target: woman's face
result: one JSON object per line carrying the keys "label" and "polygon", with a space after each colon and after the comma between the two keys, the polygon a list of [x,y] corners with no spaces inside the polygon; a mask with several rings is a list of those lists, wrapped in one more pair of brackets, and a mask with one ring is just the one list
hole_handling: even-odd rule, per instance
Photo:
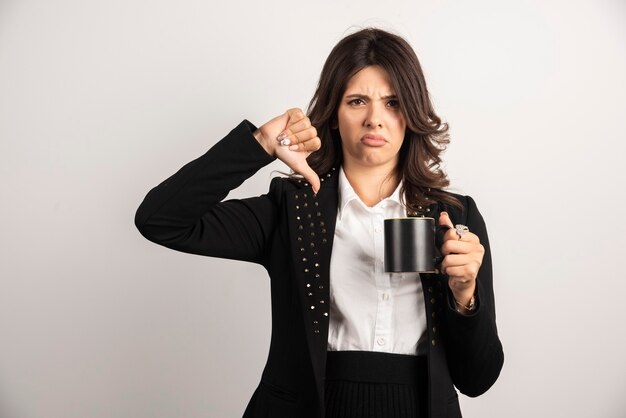
{"label": "woman's face", "polygon": [[356,73],[349,81],[338,108],[337,116],[339,132],[341,137],[344,165],[357,165],[371,167],[381,167],[388,166],[391,172],[398,163],[400,149],[405,135],[406,122],[386,73],[380,66],[368,66]]}

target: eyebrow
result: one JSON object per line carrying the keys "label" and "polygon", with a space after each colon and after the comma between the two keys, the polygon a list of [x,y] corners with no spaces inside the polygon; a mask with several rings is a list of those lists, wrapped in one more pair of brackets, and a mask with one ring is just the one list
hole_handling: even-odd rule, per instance
{"label": "eyebrow", "polygon": [[[370,97],[366,95],[362,94],[349,94],[351,95],[347,95],[346,98],[361,98],[370,99]],[[390,95],[386,95],[381,97],[381,99],[397,99],[397,96],[394,94]]]}

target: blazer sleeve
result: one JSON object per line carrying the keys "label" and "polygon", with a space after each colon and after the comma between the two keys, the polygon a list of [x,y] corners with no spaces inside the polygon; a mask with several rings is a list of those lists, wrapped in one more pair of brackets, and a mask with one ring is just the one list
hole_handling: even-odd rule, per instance
{"label": "blazer sleeve", "polygon": [[222,201],[230,191],[236,188],[260,169],[276,159],[267,153],[252,134],[257,127],[245,119],[200,157],[186,164],[174,174],[149,191],[136,211],[135,224],[141,234],[150,241],[174,250],[188,253],[247,261],[264,264],[267,248],[266,244],[276,223],[276,203],[272,196],[277,196],[276,189],[280,187],[279,177],[272,179],[269,193],[257,197]]}
{"label": "blazer sleeve", "polygon": [[478,306],[476,311],[470,315],[463,315],[457,312],[453,295],[448,287],[448,305],[445,310],[445,316],[446,326],[442,327],[442,336],[445,340],[447,360],[454,385],[464,394],[471,397],[478,396],[487,391],[496,381],[503,365],[504,358],[502,344],[497,334],[491,251],[486,226],[474,200],[470,196],[466,196],[466,218],[465,223],[471,232],[477,235],[485,250],[482,263],[477,274],[476,295]]}

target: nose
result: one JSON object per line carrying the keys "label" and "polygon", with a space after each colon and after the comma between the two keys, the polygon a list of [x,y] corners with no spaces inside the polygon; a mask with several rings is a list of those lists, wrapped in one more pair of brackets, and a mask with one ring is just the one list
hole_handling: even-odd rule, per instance
{"label": "nose", "polygon": [[366,127],[370,128],[375,127],[382,127],[382,121],[381,112],[376,104],[372,104],[369,108],[366,117],[365,121]]}

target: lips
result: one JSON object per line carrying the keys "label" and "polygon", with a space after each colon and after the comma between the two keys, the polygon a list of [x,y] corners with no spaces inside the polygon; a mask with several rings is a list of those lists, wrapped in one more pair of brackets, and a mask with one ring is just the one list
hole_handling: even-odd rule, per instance
{"label": "lips", "polygon": [[370,146],[379,147],[385,145],[387,141],[386,140],[383,136],[370,134],[367,134],[362,137],[361,142],[366,145]]}

